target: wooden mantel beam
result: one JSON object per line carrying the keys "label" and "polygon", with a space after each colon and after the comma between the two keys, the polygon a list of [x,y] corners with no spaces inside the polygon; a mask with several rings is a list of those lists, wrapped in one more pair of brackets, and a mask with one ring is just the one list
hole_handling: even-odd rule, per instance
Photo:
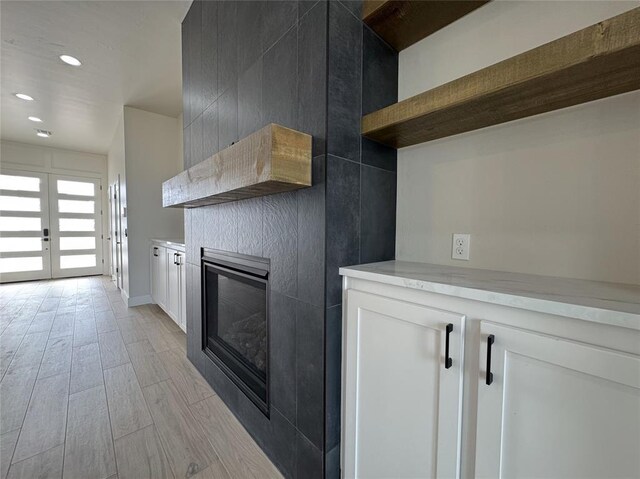
{"label": "wooden mantel beam", "polygon": [[163,207],[179,207],[186,208],[217,204],[293,190],[311,186],[311,136],[276,124],[271,124],[263,128],[163,183]]}

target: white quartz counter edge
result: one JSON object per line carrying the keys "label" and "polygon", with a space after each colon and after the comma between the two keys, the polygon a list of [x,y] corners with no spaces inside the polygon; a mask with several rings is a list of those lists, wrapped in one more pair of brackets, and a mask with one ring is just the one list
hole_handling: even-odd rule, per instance
{"label": "white quartz counter edge", "polygon": [[151,239],[152,243],[161,246],[177,250],[185,253],[185,244],[183,240],[178,240],[170,239],[172,240],[162,239]]}
{"label": "white quartz counter edge", "polygon": [[[484,302],[549,314],[556,315],[640,330],[640,314],[633,313],[571,303],[567,297],[561,301],[545,299],[536,297],[449,284],[442,282],[405,277],[398,273],[367,271],[356,267],[340,267],[340,274],[344,276],[413,289]],[[367,265],[366,268],[374,268],[376,265]]]}

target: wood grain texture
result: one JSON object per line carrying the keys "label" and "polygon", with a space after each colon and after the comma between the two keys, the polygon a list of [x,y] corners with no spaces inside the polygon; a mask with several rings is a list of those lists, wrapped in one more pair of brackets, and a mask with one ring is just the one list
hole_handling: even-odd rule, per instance
{"label": "wood grain texture", "polygon": [[64,337],[49,339],[42,361],[38,375],[38,379],[54,376],[59,374],[70,373],[72,354],[72,336],[64,336]]}
{"label": "wood grain texture", "polygon": [[14,356],[21,344],[30,323],[25,321],[16,323],[15,321],[8,325],[0,336],[0,378],[4,376]]}
{"label": "wood grain texture", "polygon": [[109,408],[112,433],[114,439],[124,436],[152,424],[152,420],[143,396],[142,391],[138,382],[132,364],[125,364],[105,371],[104,376]]}
{"label": "wood grain texture", "polygon": [[48,479],[61,478],[62,474],[64,446],[59,445],[40,454],[11,465],[7,478],[10,479],[39,479],[44,478]]}
{"label": "wood grain texture", "polygon": [[[203,429],[204,420],[196,418],[186,402],[215,394],[185,358],[185,336],[157,306],[126,308],[112,282],[107,277],[69,279],[0,286],[0,313],[11,312],[1,321],[0,350],[5,372],[0,382],[0,477],[62,477],[114,479],[132,477],[173,477],[172,465],[183,472],[176,477],[218,478],[225,479],[232,477],[212,444],[227,444],[242,450],[244,460],[251,464],[260,463],[264,455],[257,445],[238,444],[238,438],[227,433],[233,429]],[[131,362],[103,370],[101,357],[107,365],[112,358],[125,357],[117,334],[132,334],[129,340],[144,339],[124,345]],[[160,392],[155,419],[141,393],[142,387],[155,385]],[[147,336],[150,331],[158,331],[156,346],[163,349],[173,375],[183,390],[179,391]],[[58,297],[59,304],[48,340],[46,330],[27,334],[37,314],[40,322],[31,331],[45,329]],[[73,348],[74,328],[80,343],[98,336],[98,341]],[[104,333],[116,339],[113,348],[104,349]],[[105,310],[91,312],[91,306],[107,301],[109,307]],[[40,307],[47,298],[55,298],[45,304],[46,313],[39,312]],[[220,414],[232,415],[220,401]],[[75,329],[75,317],[79,318],[79,327]],[[171,462],[164,449],[171,451]],[[245,440],[251,443],[252,439],[245,433]],[[158,382],[172,385],[164,388]],[[119,468],[117,475],[114,460]]]}
{"label": "wood grain texture", "polygon": [[158,354],[165,368],[179,392],[188,404],[192,404],[213,395],[215,393],[197,370],[186,357],[182,350],[173,350],[165,351]]}
{"label": "wood grain texture", "polygon": [[75,315],[75,311],[74,313],[56,314],[49,337],[49,340],[56,338],[73,335],[74,327]]}
{"label": "wood grain texture", "polygon": [[11,458],[13,454],[20,430],[19,429],[0,435],[0,479],[5,479],[11,462]]}
{"label": "wood grain texture", "polygon": [[67,416],[67,405],[69,397],[69,374],[63,374],[35,381],[35,385],[16,447],[12,461],[15,463],[40,453],[65,442],[65,428]]}
{"label": "wood grain texture", "polygon": [[73,346],[74,348],[97,342],[97,333],[95,321],[92,314],[87,316],[81,314],[77,314],[74,325],[74,331]]}
{"label": "wood grain texture", "polygon": [[99,334],[118,330],[118,329],[113,311],[111,309],[103,311],[96,311],[95,314],[96,327]]}
{"label": "wood grain texture", "polygon": [[270,124],[209,158],[163,183],[163,207],[195,207],[222,203],[298,189],[311,185],[311,136],[297,131],[274,124]]}
{"label": "wood grain texture", "polygon": [[47,342],[48,333],[44,332],[38,332],[25,335],[12,360],[10,367],[19,365],[38,364],[41,362]]}
{"label": "wood grain texture", "polygon": [[116,473],[115,457],[109,422],[105,390],[103,386],[85,390],[69,396],[69,414],[65,447],[64,468],[64,477],[81,478],[106,478]]}
{"label": "wood grain texture", "polygon": [[205,437],[200,426],[193,416],[171,380],[146,387],[143,391],[152,415],[155,426],[175,477],[188,478],[203,470],[211,464],[221,461]]}
{"label": "wood grain texture", "polygon": [[125,345],[119,331],[110,331],[110,332],[99,334],[98,339],[102,364],[103,369],[107,369],[130,362]]}
{"label": "wood grain texture", "polygon": [[405,0],[364,0],[362,10],[363,21],[396,50],[400,51],[421,40],[487,3],[490,0],[431,0],[427,1]]}
{"label": "wood grain texture", "polygon": [[[145,387],[165,380],[169,379],[170,377],[148,339],[140,342],[131,343],[126,346],[129,354],[130,359],[141,387]],[[158,324],[156,327],[160,327]]]}
{"label": "wood grain texture", "polygon": [[133,433],[115,440],[115,449],[118,471],[120,479],[173,479],[174,477],[167,459],[162,447],[154,426],[148,426]]}
{"label": "wood grain texture", "polygon": [[371,139],[396,148],[404,147],[546,112],[634,90],[640,89],[640,11],[639,7],[549,43],[365,116],[362,121],[362,134]]}
{"label": "wood grain texture", "polygon": [[103,385],[103,378],[99,348],[97,343],[92,343],[77,348],[73,348],[71,373],[70,394],[101,385]]}
{"label": "wood grain texture", "polygon": [[124,343],[127,344],[148,339],[143,325],[140,318],[136,317],[123,317],[116,320],[118,326],[120,330]]}
{"label": "wood grain texture", "polygon": [[21,428],[24,417],[35,383],[38,372],[39,365],[35,364],[27,364],[23,365],[11,366],[0,383],[0,433],[3,434]]}
{"label": "wood grain texture", "polygon": [[156,327],[152,329],[148,329],[146,332],[147,337],[153,348],[157,352],[163,352],[178,347],[178,344],[172,336],[170,331],[160,324],[157,324],[161,321],[156,320]]}
{"label": "wood grain texture", "polygon": [[249,434],[224,404],[218,396],[213,396],[190,406],[190,408],[197,420],[201,423],[208,438],[233,478],[259,479],[278,478],[282,477],[280,473],[254,441]]}

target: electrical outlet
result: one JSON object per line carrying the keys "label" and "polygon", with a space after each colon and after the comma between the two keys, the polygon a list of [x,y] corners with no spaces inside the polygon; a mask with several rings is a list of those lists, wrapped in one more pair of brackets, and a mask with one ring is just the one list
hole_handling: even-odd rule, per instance
{"label": "electrical outlet", "polygon": [[452,259],[461,260],[470,260],[470,234],[461,234],[453,233],[452,250]]}

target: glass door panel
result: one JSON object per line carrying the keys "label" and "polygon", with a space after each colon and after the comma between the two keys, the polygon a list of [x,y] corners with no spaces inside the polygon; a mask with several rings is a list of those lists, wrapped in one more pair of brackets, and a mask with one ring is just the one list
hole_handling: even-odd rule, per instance
{"label": "glass door panel", "polygon": [[102,274],[102,236],[100,183],[98,179],[50,175],[50,203],[52,232],[55,238],[52,244],[52,265],[53,277],[63,277],[98,274]]}
{"label": "glass door panel", "polygon": [[50,244],[49,238],[48,175],[43,173],[22,172],[2,169],[0,173],[0,282],[46,279],[51,277]]}

